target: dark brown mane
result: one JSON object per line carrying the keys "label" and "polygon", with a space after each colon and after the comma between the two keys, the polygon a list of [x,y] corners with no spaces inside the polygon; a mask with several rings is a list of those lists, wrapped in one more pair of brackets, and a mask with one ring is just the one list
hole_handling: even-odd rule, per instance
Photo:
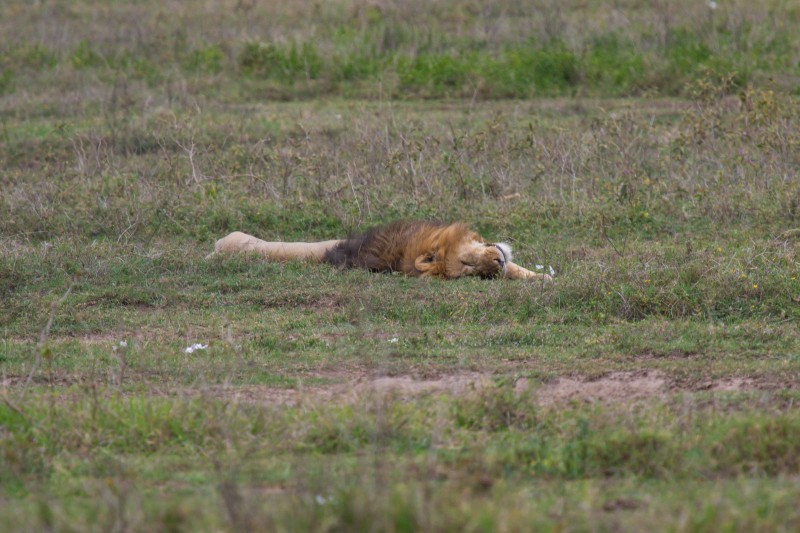
{"label": "dark brown mane", "polygon": [[324,261],[337,266],[349,268],[354,267],[364,268],[374,271],[405,271],[409,268],[403,264],[410,247],[417,242],[425,235],[448,226],[444,224],[424,221],[405,221],[401,220],[385,225],[372,228],[361,234],[352,236],[325,253]]}

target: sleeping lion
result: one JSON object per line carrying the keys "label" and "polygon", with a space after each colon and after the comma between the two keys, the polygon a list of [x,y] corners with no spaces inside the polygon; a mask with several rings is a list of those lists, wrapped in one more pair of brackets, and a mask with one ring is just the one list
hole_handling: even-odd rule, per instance
{"label": "sleeping lion", "polygon": [[371,229],[362,234],[346,239],[308,243],[302,242],[267,242],[241,232],[234,232],[216,242],[215,252],[257,252],[272,260],[279,261],[302,259],[333,264],[337,266],[363,268],[378,272],[401,272],[409,276],[451,279],[467,276],[531,280],[551,280],[550,275],[533,272],[513,263],[510,246],[504,243],[489,243],[462,223],[444,224],[422,221],[398,221]]}

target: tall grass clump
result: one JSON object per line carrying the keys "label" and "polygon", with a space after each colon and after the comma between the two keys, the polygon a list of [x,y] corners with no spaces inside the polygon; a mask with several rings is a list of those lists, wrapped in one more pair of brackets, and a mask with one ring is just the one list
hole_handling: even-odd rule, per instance
{"label": "tall grass clump", "polygon": [[259,42],[250,42],[245,44],[239,54],[238,59],[239,66],[245,74],[256,77],[289,82],[305,79],[316,79],[322,74],[323,63],[315,46],[311,43],[304,43],[300,45],[293,43],[284,46]]}
{"label": "tall grass clump", "polygon": [[496,97],[521,97],[550,96],[569,93],[575,91],[580,82],[580,59],[561,43],[551,43],[544,47],[532,42],[507,48],[496,58],[490,57],[484,58],[481,67],[481,84],[485,87],[484,94]]}

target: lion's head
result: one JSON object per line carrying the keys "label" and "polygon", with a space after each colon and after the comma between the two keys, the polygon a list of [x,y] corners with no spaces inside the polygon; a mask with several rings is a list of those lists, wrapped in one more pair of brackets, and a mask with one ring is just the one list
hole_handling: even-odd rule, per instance
{"label": "lion's head", "polygon": [[503,276],[507,265],[511,260],[511,247],[504,243],[487,243],[475,233],[466,231],[454,231],[452,235],[446,235],[430,250],[417,255],[414,264],[415,269],[423,276],[433,276],[451,279],[467,276],[477,276],[483,278],[491,278]]}
{"label": "lion's head", "polygon": [[[482,278],[491,278],[503,275],[507,264],[511,259],[511,247],[504,243],[482,243],[472,242],[460,247],[456,255],[448,261],[447,277],[470,276],[478,276]],[[459,276],[451,276],[452,272],[457,272]]]}

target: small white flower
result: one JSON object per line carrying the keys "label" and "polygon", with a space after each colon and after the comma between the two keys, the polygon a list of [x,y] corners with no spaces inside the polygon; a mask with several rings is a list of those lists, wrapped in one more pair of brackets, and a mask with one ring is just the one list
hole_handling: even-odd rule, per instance
{"label": "small white flower", "polygon": [[708,8],[712,10],[716,10],[717,8],[717,4],[715,1],[711,0],[709,0],[707,3]]}
{"label": "small white flower", "polygon": [[328,502],[327,501],[326,498],[319,494],[315,496],[315,500],[317,504],[322,505],[323,505]]}
{"label": "small white flower", "polygon": [[205,345],[198,343],[196,343],[184,349],[185,354],[186,353],[192,353],[197,350],[205,350],[208,346],[207,344]]}
{"label": "small white flower", "polygon": [[128,344],[127,341],[123,340],[118,343],[119,344],[114,344],[112,347],[112,351],[116,351],[121,348],[126,348]]}
{"label": "small white flower", "polygon": [[[552,266],[548,264],[547,268],[548,272],[549,272],[550,276],[554,276],[555,272]],[[544,265],[537,264],[535,267],[536,270],[543,270],[545,269]]]}
{"label": "small white flower", "polygon": [[393,337],[387,340],[389,341],[387,342],[392,343],[397,343],[399,339],[397,337]]}

